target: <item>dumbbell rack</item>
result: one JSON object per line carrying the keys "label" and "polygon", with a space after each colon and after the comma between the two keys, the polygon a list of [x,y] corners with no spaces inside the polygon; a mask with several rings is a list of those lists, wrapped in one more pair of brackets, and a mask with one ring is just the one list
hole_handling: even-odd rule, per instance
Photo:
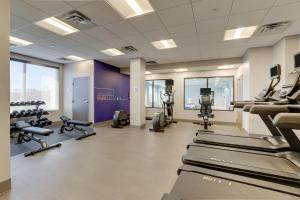
{"label": "dumbbell rack", "polygon": [[[38,108],[42,105],[43,105],[47,104],[43,101],[30,101],[24,102],[26,101],[22,101],[20,102],[11,102],[10,105],[11,107],[22,106],[35,106],[35,108],[32,113],[33,114],[25,114],[25,113],[29,111],[30,110],[25,111],[24,109],[23,114],[24,112],[23,116],[20,112],[22,112],[23,111],[18,112],[18,116],[13,114],[14,112],[11,113],[10,118],[11,119],[10,126],[11,130],[15,128],[14,124],[15,124],[16,121],[22,121],[20,120],[27,121],[28,121],[30,118],[33,123],[34,121],[33,117],[34,119],[35,117],[37,122],[41,117],[43,115],[48,115],[48,112],[46,111],[42,111]],[[48,120],[50,123],[49,125],[52,123]],[[35,113],[34,111],[35,109]],[[41,112],[43,113],[40,113]]]}

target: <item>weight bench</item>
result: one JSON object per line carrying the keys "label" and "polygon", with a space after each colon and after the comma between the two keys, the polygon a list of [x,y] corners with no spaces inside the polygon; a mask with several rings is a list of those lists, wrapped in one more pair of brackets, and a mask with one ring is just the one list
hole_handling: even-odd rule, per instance
{"label": "weight bench", "polygon": [[49,129],[34,127],[24,121],[17,121],[15,126],[20,131],[18,134],[16,143],[19,144],[26,142],[30,142],[32,140],[40,144],[41,146],[41,148],[36,150],[31,151],[24,154],[25,157],[34,155],[34,154],[47,150],[61,146],[61,143],[53,144],[54,145],[49,145],[43,140],[35,136],[36,135],[44,136],[48,136],[53,133],[53,130]]}
{"label": "weight bench", "polygon": [[80,140],[87,137],[94,135],[96,135],[96,132],[94,130],[90,133],[87,133],[89,132],[81,127],[88,127],[94,123],[90,122],[84,121],[73,120],[65,116],[61,116],[60,119],[62,120],[63,124],[60,129],[60,134],[62,134],[66,131],[69,132],[75,129],[76,130],[82,133],[82,135],[76,138],[76,140]]}

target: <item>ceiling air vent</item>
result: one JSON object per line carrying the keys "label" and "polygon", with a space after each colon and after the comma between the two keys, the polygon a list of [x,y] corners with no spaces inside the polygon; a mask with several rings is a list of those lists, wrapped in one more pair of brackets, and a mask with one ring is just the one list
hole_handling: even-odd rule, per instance
{"label": "ceiling air vent", "polygon": [[288,28],[291,23],[291,21],[283,21],[285,22],[280,22],[268,24],[263,25],[259,27],[258,28],[255,32],[254,35],[257,36],[262,36],[269,35],[278,34],[282,32]]}
{"label": "ceiling air vent", "polygon": [[118,49],[125,54],[137,53],[136,52],[138,51],[135,47],[131,46],[124,46],[126,47],[122,47]]}
{"label": "ceiling air vent", "polygon": [[92,28],[96,26],[96,25],[93,21],[93,20],[89,18],[80,12],[75,10],[73,10],[58,16],[55,17],[66,23],[70,25],[79,30],[84,30]]}
{"label": "ceiling air vent", "polygon": [[146,64],[149,65],[157,65],[159,64],[155,61],[147,61]]}

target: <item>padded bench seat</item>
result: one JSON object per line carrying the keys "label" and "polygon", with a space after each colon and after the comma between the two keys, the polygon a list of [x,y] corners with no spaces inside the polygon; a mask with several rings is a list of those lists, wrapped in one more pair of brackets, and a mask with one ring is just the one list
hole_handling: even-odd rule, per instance
{"label": "padded bench seat", "polygon": [[23,128],[22,131],[29,133],[40,135],[45,136],[51,135],[49,134],[53,133],[53,130],[43,128],[35,127],[25,127],[27,128]]}
{"label": "padded bench seat", "polygon": [[89,126],[93,123],[91,122],[83,121],[73,120],[69,120],[66,122],[68,125],[72,125],[85,126]]}

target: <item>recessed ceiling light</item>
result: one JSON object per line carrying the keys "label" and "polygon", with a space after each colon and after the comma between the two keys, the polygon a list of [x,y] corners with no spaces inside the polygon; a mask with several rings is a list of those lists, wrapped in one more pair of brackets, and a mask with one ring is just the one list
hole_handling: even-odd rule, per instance
{"label": "recessed ceiling light", "polygon": [[163,49],[176,48],[177,46],[173,39],[169,39],[165,40],[161,40],[153,42],[152,43],[153,46],[158,49]]}
{"label": "recessed ceiling light", "polygon": [[179,69],[174,69],[175,72],[185,72],[189,70],[185,68],[177,68]]}
{"label": "recessed ceiling light", "polygon": [[154,11],[153,7],[151,5],[148,0],[105,0],[108,4],[116,10],[121,16],[125,18],[129,18],[145,14]]}
{"label": "recessed ceiling light", "polygon": [[145,74],[148,75],[153,74],[149,71],[146,71]]}
{"label": "recessed ceiling light", "polygon": [[86,59],[73,55],[68,55],[70,56],[66,56],[65,58],[75,61],[81,61],[86,60]]}
{"label": "recessed ceiling light", "polygon": [[218,69],[231,69],[235,68],[235,65],[221,65],[223,66],[218,66]]}
{"label": "recessed ceiling light", "polygon": [[10,43],[17,46],[27,46],[32,44],[34,44],[30,42],[22,39],[11,36],[10,36],[9,40],[10,38]]}
{"label": "recessed ceiling light", "polygon": [[227,40],[233,40],[247,38],[251,37],[255,31],[257,27],[258,26],[252,26],[248,27],[242,27],[234,29],[226,30],[224,37],[225,42]]}
{"label": "recessed ceiling light", "polygon": [[110,56],[116,56],[123,55],[125,54],[117,49],[113,48],[109,49],[103,50],[101,52]]}
{"label": "recessed ceiling light", "polygon": [[54,17],[50,17],[35,23],[37,25],[43,28],[53,32],[57,34],[64,35],[62,36],[74,33],[79,31],[79,30],[73,27],[58,19]]}

